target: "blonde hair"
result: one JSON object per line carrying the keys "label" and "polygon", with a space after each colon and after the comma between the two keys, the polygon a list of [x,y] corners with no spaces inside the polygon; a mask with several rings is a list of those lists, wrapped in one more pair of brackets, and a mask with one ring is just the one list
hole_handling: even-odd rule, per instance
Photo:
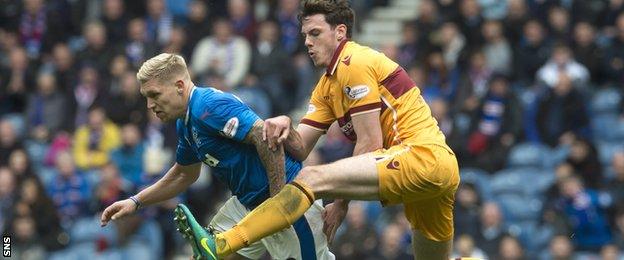
{"label": "blonde hair", "polygon": [[185,78],[190,78],[184,58],[179,55],[167,53],[162,53],[144,62],[137,73],[136,76],[138,80],[141,84],[144,84],[150,80],[156,79],[160,82],[165,82],[171,80],[175,76],[180,75],[184,75]]}

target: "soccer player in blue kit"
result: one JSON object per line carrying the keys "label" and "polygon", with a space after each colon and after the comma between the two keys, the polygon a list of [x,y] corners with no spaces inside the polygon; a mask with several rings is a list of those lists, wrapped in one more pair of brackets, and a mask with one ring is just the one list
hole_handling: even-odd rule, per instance
{"label": "soccer player in blue kit", "polygon": [[[164,121],[176,120],[178,143],[176,154],[176,162],[160,180],[130,198],[116,202],[105,209],[101,217],[102,226],[113,220],[135,212],[141,207],[161,202],[174,197],[188,188],[198,178],[202,162],[211,167],[215,176],[227,184],[233,195],[212,219],[210,226],[217,232],[230,229],[251,210],[268,198],[278,192],[284,184],[293,180],[303,165],[284,153],[283,149],[271,150],[262,139],[263,122],[253,111],[234,95],[206,87],[196,87],[191,81],[184,59],[179,55],[163,53],[148,60],[142,65],[136,76],[141,84],[141,94],[146,97],[148,108]],[[291,227],[240,250],[233,258],[260,258],[266,251],[275,259],[335,259],[334,255],[328,250],[326,237],[323,233],[322,203],[318,201],[304,216],[294,223]],[[187,207],[181,204],[175,210],[175,221],[178,229],[193,248],[193,259],[201,258],[201,252],[209,252],[215,245],[208,245],[206,241],[195,239],[191,232],[208,232],[194,218]]]}

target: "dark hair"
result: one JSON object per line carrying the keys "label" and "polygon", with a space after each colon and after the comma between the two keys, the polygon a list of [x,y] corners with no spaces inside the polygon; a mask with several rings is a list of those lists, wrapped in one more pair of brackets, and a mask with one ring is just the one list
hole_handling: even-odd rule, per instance
{"label": "dark hair", "polygon": [[343,24],[347,27],[347,38],[351,38],[353,29],[355,16],[354,11],[350,7],[347,0],[307,0],[302,3],[302,8],[298,16],[299,23],[306,17],[317,14],[323,14],[327,23],[331,26],[332,29],[338,25]]}

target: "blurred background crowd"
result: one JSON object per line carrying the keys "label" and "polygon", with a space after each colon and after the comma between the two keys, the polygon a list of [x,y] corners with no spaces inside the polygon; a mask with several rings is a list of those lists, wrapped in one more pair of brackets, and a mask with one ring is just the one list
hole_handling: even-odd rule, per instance
{"label": "blurred background crowd", "polygon": [[[307,99],[321,72],[312,66],[302,42],[297,18],[298,0],[0,0],[0,231],[13,237],[13,255],[18,259],[157,259],[188,258],[190,251],[173,228],[171,210],[179,202],[187,203],[205,224],[229,194],[204,168],[200,180],[177,198],[100,229],[99,214],[108,204],[133,194],[160,177],[172,163],[176,140],[174,124],[164,124],[146,110],[145,100],[139,93],[135,73],[143,61],[161,52],[179,53],[186,59],[195,83],[234,92],[264,118],[285,113],[297,119],[305,112]],[[377,16],[377,9],[409,5],[415,8],[401,10],[414,18],[402,20],[393,41],[380,36],[373,40],[361,39],[402,65],[417,84],[460,161],[462,183],[456,195],[454,256],[472,256],[493,259],[623,259],[624,241],[624,103],[621,99],[624,85],[624,0],[364,0],[351,2],[356,11],[355,41]],[[331,248],[339,259],[411,259],[410,228],[398,207],[384,209],[376,202],[354,202]],[[330,162],[350,155],[353,147],[334,126],[306,163],[313,164]]]}

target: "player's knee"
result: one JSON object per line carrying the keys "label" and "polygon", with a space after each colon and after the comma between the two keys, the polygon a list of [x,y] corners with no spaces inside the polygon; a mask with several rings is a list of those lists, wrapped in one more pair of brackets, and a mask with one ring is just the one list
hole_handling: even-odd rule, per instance
{"label": "player's knee", "polygon": [[300,183],[304,184],[314,191],[316,193],[323,183],[323,174],[319,166],[307,166],[302,169],[299,173],[295,180]]}

